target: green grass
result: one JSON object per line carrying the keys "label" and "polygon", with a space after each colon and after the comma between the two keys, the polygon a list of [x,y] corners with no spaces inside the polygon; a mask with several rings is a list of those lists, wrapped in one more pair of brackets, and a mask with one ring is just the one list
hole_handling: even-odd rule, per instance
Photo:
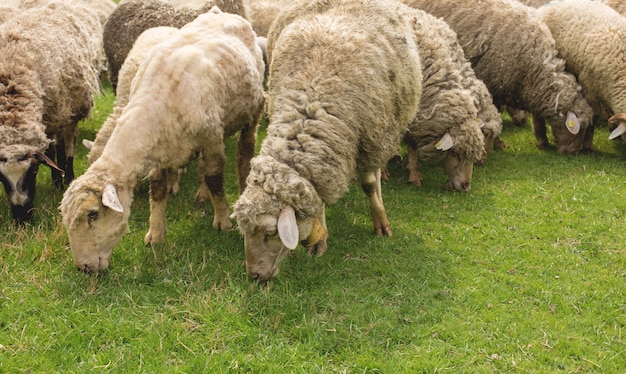
{"label": "green grass", "polygon": [[[36,217],[30,226],[15,228],[4,192],[0,201],[0,372],[134,372],[374,373],[421,372],[577,372],[620,373],[626,370],[626,294],[625,211],[623,187],[626,183],[626,148],[619,142],[608,141],[606,126],[597,129],[595,153],[569,157],[536,149],[530,128],[514,128],[507,122],[503,135],[510,148],[494,153],[483,167],[475,169],[472,191],[464,194],[445,191],[443,170],[437,166],[422,166],[425,185],[419,189],[406,184],[403,167],[390,164],[391,180],[384,182],[383,194],[394,234],[390,239],[373,236],[366,199],[356,183],[338,203],[327,209],[330,234],[328,254],[309,258],[300,247],[282,263],[280,275],[263,287],[251,281],[245,273],[243,241],[237,231],[218,233],[211,228],[212,207],[192,203],[197,184],[193,165],[184,176],[180,193],[172,197],[168,208],[168,235],[165,243],[152,248],[142,245],[149,213],[146,182],[135,196],[129,231],[114,251],[111,269],[105,274],[89,276],[74,269],[67,237],[57,209],[62,193],[51,188],[49,172],[42,168],[39,176]],[[84,124],[78,138],[92,138],[110,110],[114,98],[109,88],[99,100],[92,119]],[[228,163],[228,202],[235,203],[237,189],[233,162]],[[86,170],[85,150],[79,145],[77,176]],[[229,160],[234,161],[234,139],[228,141]]]}

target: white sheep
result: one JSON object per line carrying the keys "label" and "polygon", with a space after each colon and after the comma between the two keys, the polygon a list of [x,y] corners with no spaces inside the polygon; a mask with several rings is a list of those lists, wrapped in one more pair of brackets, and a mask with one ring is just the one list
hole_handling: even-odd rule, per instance
{"label": "white sheep", "polygon": [[547,26],[543,23],[534,9],[514,1],[504,0],[468,0],[464,1],[448,0],[402,0],[407,4],[443,18],[456,33],[459,41],[476,74],[487,85],[497,106],[505,104],[511,107],[526,110],[534,115],[535,134],[539,148],[547,148],[546,122],[550,125],[560,153],[575,154],[592,147],[590,143],[585,143],[585,137],[593,132],[592,122],[593,110],[582,94],[580,86],[573,75],[565,71],[565,61],[558,57],[554,41]]}
{"label": "white sheep", "polygon": [[610,7],[597,1],[581,0],[566,0],[551,3],[539,9],[542,18],[553,34],[559,52],[567,62],[568,68],[576,74],[586,96],[592,105],[597,116],[604,118],[609,117],[609,127],[615,129],[610,136],[611,140],[626,132],[626,18]]}
{"label": "white sheep", "polygon": [[65,193],[60,208],[68,234],[75,264],[78,268],[91,273],[108,269],[113,248],[127,229],[133,190],[138,178],[150,174],[151,213],[149,230],[145,238],[145,243],[155,243],[163,239],[165,234],[165,207],[167,196],[167,175],[186,163],[198,151],[202,152],[205,161],[198,165],[211,192],[215,211],[214,227],[221,229],[232,227],[223,188],[224,138],[240,130],[237,159],[241,189],[245,188],[245,179],[254,150],[257,122],[264,103],[262,81],[264,65],[260,49],[255,42],[255,35],[249,23],[239,16],[222,12],[216,7],[209,12],[201,15],[166,40],[153,47],[139,67],[132,84],[128,103],[119,117],[118,122],[101,155],[84,174],[73,182]]}
{"label": "white sheep", "polygon": [[382,199],[380,169],[395,153],[408,124],[415,118],[419,105],[422,78],[418,52],[409,20],[400,10],[400,2],[377,0],[318,0],[297,2],[282,12],[273,24],[268,37],[267,56],[270,62],[268,88],[268,112],[270,123],[259,155],[252,159],[246,189],[234,205],[233,214],[244,237],[247,271],[252,278],[264,281],[276,275],[282,258],[302,240],[310,252],[324,253],[327,249],[324,206],[335,202],[344,194],[355,177],[359,174],[362,187],[368,198],[375,232],[379,235],[392,235]]}
{"label": "white sheep", "polygon": [[60,188],[63,184],[63,171],[66,184],[74,178],[73,160],[78,122],[88,115],[93,104],[93,97],[99,87],[93,38],[86,23],[74,13],[71,7],[59,2],[52,6],[16,11],[11,18],[0,24],[0,177],[11,203],[12,215],[17,222],[30,221],[33,211],[37,172],[40,162],[52,167],[53,182]]}

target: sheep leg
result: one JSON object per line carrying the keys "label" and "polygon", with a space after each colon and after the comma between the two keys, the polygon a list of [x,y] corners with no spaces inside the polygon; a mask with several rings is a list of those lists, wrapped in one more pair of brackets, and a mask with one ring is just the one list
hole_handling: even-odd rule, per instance
{"label": "sheep leg", "polygon": [[408,148],[408,153],[407,160],[408,162],[406,167],[409,174],[408,179],[408,183],[413,184],[417,186],[422,186],[423,182],[421,175],[418,169],[418,155],[416,147],[409,145]]}
{"label": "sheep leg", "polygon": [[204,158],[201,152],[198,158],[198,173],[199,187],[196,193],[195,198],[195,203],[203,203],[207,201],[212,199],[210,191],[206,183],[203,172],[206,168],[206,164],[204,162]]}
{"label": "sheep leg", "polygon": [[243,127],[240,131],[240,135],[237,146],[237,155],[238,181],[238,185],[241,194],[245,190],[247,177],[250,171],[250,160],[254,155],[256,143],[256,123],[258,122],[258,118],[252,123]]}
{"label": "sheep leg", "polygon": [[592,152],[593,150],[593,138],[595,130],[595,126],[591,125],[586,130],[584,137],[582,149],[582,152]]}
{"label": "sheep leg", "polygon": [[73,165],[76,142],[76,138],[78,129],[77,124],[78,120],[75,119],[76,123],[73,123],[73,126],[68,126],[65,131],[63,135],[63,152],[61,156],[57,155],[59,159],[64,165],[64,167],[60,167],[65,171],[64,177],[64,181],[65,185],[69,185],[74,178],[74,169]]}
{"label": "sheep leg", "polygon": [[176,172],[170,169],[159,169],[150,173],[150,208],[149,229],[144,238],[144,242],[146,245],[159,243],[165,239],[166,229],[166,218],[165,214],[168,197],[168,178],[170,178],[169,174]]}
{"label": "sheep leg", "polygon": [[228,230],[232,228],[232,224],[230,220],[230,215],[228,206],[226,201],[224,189],[224,167],[225,163],[224,146],[223,144],[216,145],[210,149],[204,149],[200,157],[204,160],[198,164],[203,166],[199,171],[204,177],[205,184],[210,192],[210,196],[214,211],[213,227],[218,230]]}
{"label": "sheep leg", "polygon": [[382,235],[391,236],[392,235],[390,225],[388,221],[382,199],[381,178],[381,172],[378,168],[375,172],[363,172],[360,174],[361,186],[368,198],[369,202],[370,210],[375,232],[378,236],[384,236]]}
{"label": "sheep leg", "polygon": [[540,149],[548,149],[549,143],[546,133],[546,127],[545,120],[542,118],[533,114],[532,116],[533,130],[537,143],[537,147]]}

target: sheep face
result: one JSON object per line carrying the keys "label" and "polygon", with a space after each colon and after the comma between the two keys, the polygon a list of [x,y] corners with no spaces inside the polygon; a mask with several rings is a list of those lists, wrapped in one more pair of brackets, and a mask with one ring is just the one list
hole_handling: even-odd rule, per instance
{"label": "sheep face", "polygon": [[[128,217],[130,198],[122,199],[127,202],[124,209],[115,191],[111,192],[106,185],[103,191],[95,191],[91,189],[86,189],[77,193],[70,192],[72,185],[63,198],[61,206],[63,222],[66,227],[72,252],[74,263],[78,269],[90,273],[95,273],[103,271],[109,267],[112,251],[128,228]],[[113,192],[114,197],[110,198]]]}
{"label": "sheep face", "polygon": [[448,177],[448,179],[446,187],[450,190],[454,190],[460,192],[466,192],[470,190],[474,161],[450,149],[442,162],[442,164],[444,171]]}
{"label": "sheep face", "polygon": [[20,154],[14,152],[11,159],[0,158],[0,180],[4,187],[11,204],[12,216],[15,222],[22,224],[31,220],[33,213],[33,203],[35,198],[36,186],[36,177],[39,169],[39,165],[43,163],[61,172],[62,172],[48,157],[39,152],[34,151]]}
{"label": "sheep face", "polygon": [[18,223],[24,223],[28,221],[32,218],[33,208],[33,203],[35,196],[36,176],[38,172],[39,164],[27,158],[16,162],[8,162],[5,160],[0,160],[0,179],[10,200],[12,215],[13,219]]}
{"label": "sheep face", "polygon": [[315,246],[317,242],[326,238],[325,226],[322,236],[313,230],[315,223],[322,221],[313,219],[303,219],[297,220],[295,212],[292,207],[284,207],[278,216],[264,215],[259,219],[260,224],[256,226],[248,233],[244,233],[244,238],[246,258],[246,266],[249,276],[255,280],[263,282],[277,275],[279,271],[279,264],[291,250],[295,249],[300,242],[310,248]]}

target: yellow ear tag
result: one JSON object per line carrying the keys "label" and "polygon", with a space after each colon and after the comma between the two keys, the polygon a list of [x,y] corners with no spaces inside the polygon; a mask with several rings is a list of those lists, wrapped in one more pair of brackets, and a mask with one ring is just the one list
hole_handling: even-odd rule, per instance
{"label": "yellow ear tag", "polygon": [[569,128],[573,128],[577,125],[576,124],[573,120],[569,120],[568,122],[567,120],[567,125]]}
{"label": "yellow ear tag", "polygon": [[319,219],[315,219],[310,235],[304,240],[300,243],[305,247],[312,247],[318,243],[322,240],[327,238],[327,231],[325,227],[324,227]]}

